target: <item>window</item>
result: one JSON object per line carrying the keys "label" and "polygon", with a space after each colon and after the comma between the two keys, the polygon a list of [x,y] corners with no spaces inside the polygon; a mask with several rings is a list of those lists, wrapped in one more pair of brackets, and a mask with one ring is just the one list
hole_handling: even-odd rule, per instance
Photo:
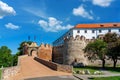
{"label": "window", "polygon": [[100,33],[103,31],[99,30],[99,34]]}
{"label": "window", "polygon": [[85,33],[87,33],[87,30],[85,30]]}
{"label": "window", "polygon": [[111,32],[111,29],[109,29],[108,32]]}
{"label": "window", "polygon": [[95,37],[92,37],[92,39],[95,39]]}
{"label": "window", "polygon": [[117,26],[117,24],[113,24],[113,26]]}
{"label": "window", "polygon": [[95,30],[92,30],[92,33],[95,33]]}
{"label": "window", "polygon": [[119,31],[120,33],[120,28]]}
{"label": "window", "polygon": [[77,33],[80,33],[80,30],[78,30]]}
{"label": "window", "polygon": [[102,27],[105,25],[100,25]]}

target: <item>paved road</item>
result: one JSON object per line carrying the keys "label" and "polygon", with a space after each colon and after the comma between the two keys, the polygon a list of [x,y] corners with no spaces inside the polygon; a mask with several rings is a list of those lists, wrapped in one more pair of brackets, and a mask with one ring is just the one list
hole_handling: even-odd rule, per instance
{"label": "paved road", "polygon": [[42,64],[41,64],[33,59],[35,57],[33,56],[27,56],[20,59],[20,66],[21,68],[19,73],[15,76],[11,77],[12,78],[8,80],[24,80],[30,78],[41,77],[52,76],[56,76],[69,75],[73,75],[69,73],[60,72],[52,70],[51,69],[47,67]]}
{"label": "paved road", "polygon": [[78,80],[76,79],[72,76],[52,76],[50,77],[40,77],[36,78],[24,79],[27,80]]}

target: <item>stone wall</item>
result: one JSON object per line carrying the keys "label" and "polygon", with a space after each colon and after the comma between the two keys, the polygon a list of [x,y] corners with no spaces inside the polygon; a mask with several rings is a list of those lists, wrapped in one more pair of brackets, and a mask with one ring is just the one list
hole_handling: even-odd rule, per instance
{"label": "stone wall", "polygon": [[91,40],[84,39],[86,38],[82,36],[76,36],[76,38],[71,37],[67,38],[67,36],[64,40],[64,44],[59,46],[54,46],[53,49],[53,61],[59,63],[61,63],[69,65],[81,64],[86,65],[88,64],[88,60],[86,56],[85,58],[86,55],[83,50],[87,44],[87,43],[91,41]]}
{"label": "stone wall", "polygon": [[53,52],[51,53],[53,53],[52,57],[52,61],[58,63],[63,64],[63,56],[64,46],[62,44],[61,46],[53,47]]}
{"label": "stone wall", "polygon": [[42,44],[39,46],[34,42],[30,45],[26,43],[23,45],[23,54],[29,54],[27,55],[32,56],[32,52],[35,51],[36,51],[37,56],[42,59],[48,60],[49,61],[50,60],[51,62],[52,58],[52,46],[51,46],[47,44],[46,45]]}
{"label": "stone wall", "polygon": [[19,72],[20,68],[20,60],[22,57],[26,57],[28,55],[23,55],[25,56],[19,56],[18,58],[18,62],[17,66],[9,67],[3,68],[2,71],[2,80],[9,80],[9,77],[11,77],[15,75]]}
{"label": "stone wall", "polygon": [[2,71],[2,80],[9,80],[9,77],[12,76],[13,76],[18,73],[20,69],[19,66],[13,66],[15,67],[4,68]]}
{"label": "stone wall", "polygon": [[72,73],[72,66],[66,65],[62,65],[49,61],[45,60],[35,57],[34,59],[39,62],[50,68],[54,70],[59,71],[65,72]]}
{"label": "stone wall", "polygon": [[40,59],[49,60],[47,61],[52,61],[52,46],[51,46],[47,44],[45,45],[43,44],[42,43],[38,49],[38,56]]}
{"label": "stone wall", "polygon": [[84,37],[76,36],[76,38],[70,37],[71,38],[66,38],[64,41],[64,47],[65,51],[64,49],[64,55],[63,53],[64,57],[63,63],[66,64],[70,64],[68,65],[72,64],[74,65],[74,64],[78,63],[86,65],[88,64],[87,61],[87,57],[85,57],[85,54],[83,50],[87,44],[86,41],[86,39]]}

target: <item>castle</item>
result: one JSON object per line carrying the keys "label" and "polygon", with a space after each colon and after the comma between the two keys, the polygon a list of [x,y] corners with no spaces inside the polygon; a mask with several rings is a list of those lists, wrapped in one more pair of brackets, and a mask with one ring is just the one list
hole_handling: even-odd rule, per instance
{"label": "castle", "polygon": [[120,23],[103,23],[105,24],[101,23],[103,24],[79,24],[74,27],[67,32],[63,35],[57,39],[53,42],[53,46],[58,46],[64,43],[64,38],[67,37],[71,37],[71,36],[75,38],[77,35],[82,36],[83,36],[87,39],[96,39],[96,38],[105,34],[109,32],[114,32],[118,34],[120,34]]}
{"label": "castle", "polygon": [[[62,64],[73,65],[88,65],[88,59],[86,55],[83,50],[88,43],[93,40],[97,38],[98,37],[100,37],[109,32],[114,32],[118,34],[120,34],[120,23],[105,23],[103,24],[79,24],[75,26],[75,27],[71,29],[62,36],[53,42],[53,46],[47,45],[43,45],[43,44],[39,46],[40,47],[34,45],[35,46],[31,46],[29,45],[28,51],[27,51],[30,56],[31,54],[31,52],[35,50],[37,50],[37,56],[40,58],[45,59],[49,61],[51,61]],[[34,44],[30,44],[32,45]]]}
{"label": "castle", "polygon": [[88,63],[88,61],[86,55],[83,51],[83,50],[87,44],[89,42],[99,37],[99,38],[103,37],[103,35],[109,32],[114,32],[118,34],[120,34],[120,23],[105,23],[103,24],[79,24],[75,26],[75,27],[71,29],[59,38],[53,42],[53,61],[59,63],[68,64],[70,65],[75,63],[87,65]]}

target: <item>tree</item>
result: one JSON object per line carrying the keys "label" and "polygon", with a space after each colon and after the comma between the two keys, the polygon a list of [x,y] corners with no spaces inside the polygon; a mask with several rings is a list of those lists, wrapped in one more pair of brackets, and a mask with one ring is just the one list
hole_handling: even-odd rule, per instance
{"label": "tree", "polygon": [[93,57],[93,56],[96,57],[96,56],[100,59],[102,60],[102,66],[104,69],[105,65],[105,59],[106,51],[107,47],[106,49],[107,45],[103,40],[98,39],[93,42],[88,43],[84,50],[84,51],[88,53],[88,57],[89,55]]}
{"label": "tree", "polygon": [[7,46],[4,46],[0,47],[0,68],[2,66],[7,67],[11,66],[12,62],[12,56],[11,51]]}
{"label": "tree", "polygon": [[116,42],[117,41],[119,36],[115,33],[109,33],[105,34],[105,35],[103,39],[106,43]]}
{"label": "tree", "polygon": [[113,63],[114,61],[113,66],[115,69],[116,65],[118,58],[120,55],[120,40],[119,36],[115,33],[107,33],[104,37],[104,41],[107,42],[107,47],[108,51],[107,54],[113,61]]}

